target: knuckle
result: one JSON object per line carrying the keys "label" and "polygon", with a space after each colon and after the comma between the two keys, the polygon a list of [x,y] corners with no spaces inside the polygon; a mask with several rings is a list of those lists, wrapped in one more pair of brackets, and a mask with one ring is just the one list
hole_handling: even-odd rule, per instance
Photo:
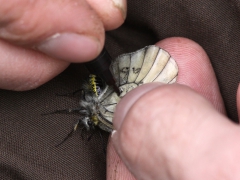
{"label": "knuckle", "polygon": [[[94,11],[88,6],[86,2],[82,1],[79,4],[77,0],[57,1],[32,1],[30,4],[28,0],[17,0],[11,3],[2,3],[7,4],[4,8],[3,14],[0,12],[0,38],[19,45],[27,45],[25,46],[33,45],[39,43],[52,35],[57,33],[68,32],[75,32],[75,33],[88,35],[103,39],[104,33],[104,29],[102,23],[100,19]],[[3,9],[1,6],[0,11]]]}
{"label": "knuckle", "polygon": [[15,43],[19,43],[30,39],[36,32],[38,27],[39,21],[38,14],[36,9],[37,5],[37,1],[33,3],[26,3],[29,1],[13,1],[15,2],[7,3],[2,3],[7,5],[3,6],[5,7],[1,7],[1,11],[3,14],[1,15],[0,22],[1,24],[0,29],[0,36],[1,38]]}

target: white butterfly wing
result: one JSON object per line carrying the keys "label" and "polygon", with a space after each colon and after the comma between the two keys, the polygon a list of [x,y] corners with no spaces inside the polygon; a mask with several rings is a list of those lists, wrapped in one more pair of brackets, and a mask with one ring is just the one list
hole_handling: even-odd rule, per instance
{"label": "white butterfly wing", "polygon": [[178,73],[178,67],[174,59],[167,52],[155,45],[151,45],[141,49],[135,52],[121,55],[114,60],[110,68],[117,82],[116,82],[119,87],[121,93],[119,97],[114,91],[111,87],[107,86],[105,91],[99,99],[101,104],[100,111],[101,115],[100,120],[107,124],[112,129],[112,122],[113,114],[115,110],[117,104],[124,95],[128,92],[142,84],[153,82],[172,83],[176,82]]}

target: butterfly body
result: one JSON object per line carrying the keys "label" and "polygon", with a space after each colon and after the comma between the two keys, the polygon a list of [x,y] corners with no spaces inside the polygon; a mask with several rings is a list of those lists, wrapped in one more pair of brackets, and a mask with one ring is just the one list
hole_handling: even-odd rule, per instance
{"label": "butterfly body", "polygon": [[85,114],[87,115],[90,122],[89,123],[99,127],[103,130],[110,132],[112,131],[112,122],[113,116],[116,106],[122,97],[124,97],[128,92],[137,87],[143,84],[154,82],[160,82],[168,84],[173,83],[176,81],[178,73],[178,67],[174,59],[165,51],[157,46],[152,45],[141,49],[135,52],[121,55],[114,60],[110,68],[117,82],[120,92],[119,97],[114,91],[112,87],[101,81],[101,86],[96,82],[100,82],[100,80],[93,81],[93,76],[96,80],[98,78],[94,75],[90,75],[89,78],[90,91],[85,89],[86,98],[80,101],[80,107],[88,109],[89,114]]}

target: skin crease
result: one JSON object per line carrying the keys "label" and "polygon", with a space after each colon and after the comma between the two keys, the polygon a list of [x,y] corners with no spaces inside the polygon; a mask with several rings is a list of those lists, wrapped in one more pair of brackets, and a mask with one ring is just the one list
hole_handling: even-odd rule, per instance
{"label": "skin crease", "polygon": [[89,0],[66,0],[62,1],[40,0],[35,1],[25,0],[4,1],[0,0],[0,31],[0,88],[20,91],[33,89],[38,87],[51,79],[68,67],[69,63],[74,62],[80,63],[94,59],[100,52],[104,44],[105,36],[105,30],[111,30],[117,28],[124,22],[126,9],[126,0],[118,1],[118,5],[114,0],[101,0],[101,6],[96,7],[96,2]]}
{"label": "skin crease", "polygon": [[[127,94],[120,102],[117,107],[114,117],[114,131],[112,135],[108,146],[107,167],[107,179],[163,179],[167,180],[182,179],[187,180],[218,179],[240,179],[240,174],[238,170],[240,157],[239,153],[240,149],[239,139],[240,135],[239,126],[229,121],[225,115],[225,110],[214,72],[207,56],[203,49],[197,43],[185,38],[168,38],[157,43],[157,45],[169,52],[176,61],[179,67],[179,72],[178,83],[173,85],[163,85],[158,83],[154,83],[143,85]],[[240,90],[238,90],[237,99],[238,109],[240,105]]]}

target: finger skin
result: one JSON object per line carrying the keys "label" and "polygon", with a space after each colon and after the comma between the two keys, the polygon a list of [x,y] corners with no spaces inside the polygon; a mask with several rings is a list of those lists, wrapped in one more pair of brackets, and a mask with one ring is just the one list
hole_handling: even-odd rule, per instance
{"label": "finger skin", "polygon": [[[2,3],[0,14],[1,17],[0,22],[6,22],[1,26],[0,33],[0,37],[6,40],[14,42],[18,44],[27,44],[25,45],[34,44],[40,42],[49,37],[59,32],[73,32],[81,34],[85,34],[94,37],[100,41],[104,41],[102,38],[104,31],[101,20],[95,12],[89,5],[86,1],[82,0],[51,1],[47,0],[39,1],[16,0],[7,3],[3,2]],[[17,6],[19,8],[14,8]]]}
{"label": "finger skin", "polygon": [[[211,65],[209,59],[204,51],[201,46],[194,42],[188,39],[184,38],[168,38],[157,43],[158,46],[169,52],[172,57],[176,60],[179,68],[178,83],[186,85],[190,87],[197,92],[209,100],[219,112],[225,114],[225,111],[222,99],[218,87],[216,78]],[[155,84],[148,85],[150,84],[135,89],[136,93],[129,98],[125,97],[123,99],[118,105],[114,118],[114,128],[121,129],[123,119],[126,120],[124,118],[137,99],[144,95],[145,93],[159,86]],[[108,156],[108,175],[113,173],[113,170],[116,164],[110,162],[114,162],[114,160],[119,158],[115,156]],[[117,179],[121,179],[121,178],[125,173],[117,174]],[[134,125],[134,128],[138,129],[139,124],[138,123]],[[110,145],[109,150],[112,150],[111,146],[111,142]],[[124,99],[127,99],[126,102]],[[143,89],[139,88],[145,88]],[[181,115],[178,116],[181,117]]]}
{"label": "finger skin", "polygon": [[19,91],[34,89],[45,83],[60,73],[66,68],[68,67],[69,63],[64,61],[57,60],[49,57],[41,53],[31,50],[20,47],[14,46],[6,42],[0,41],[0,54],[1,58],[0,63],[0,89],[5,89]]}
{"label": "finger skin", "polygon": [[237,108],[239,120],[240,122],[240,84],[239,84],[237,92]]}
{"label": "finger skin", "polygon": [[19,90],[30,90],[38,87],[63,71],[68,66],[70,62],[85,62],[93,59],[100,53],[104,44],[105,34],[105,27],[109,30],[120,26],[124,20],[124,13],[121,12],[126,10],[126,0],[114,2],[117,0],[101,0],[101,6],[96,6],[96,1],[76,0],[53,1],[47,0],[35,0],[37,1],[22,0],[6,1],[0,0],[1,5],[0,8],[0,83],[0,89]]}
{"label": "finger skin", "polygon": [[49,0],[39,0],[35,1],[23,0],[16,0],[7,2],[0,0],[1,5],[0,10],[0,38],[12,43],[28,47],[34,47],[48,55],[60,59],[71,62],[84,62],[94,59],[99,54],[103,47],[105,39],[105,27],[109,30],[117,27],[121,25],[125,19],[121,12],[126,10],[126,0],[117,1],[122,2],[116,5],[115,0],[101,0],[101,4],[97,6],[96,1],[76,0],[53,1]]}
{"label": "finger skin", "polygon": [[213,68],[209,59],[206,53],[202,47],[198,44],[188,39],[184,38],[168,38],[155,44],[162,48],[170,53],[172,57],[176,60],[179,68],[178,78],[177,82],[188,86],[209,100],[219,112],[226,113],[223,101],[220,92],[215,74]]}
{"label": "finger skin", "polygon": [[[125,180],[133,180],[135,179],[133,175],[129,172],[125,165],[122,161],[120,157],[117,154],[113,146],[112,141],[110,141],[108,145],[108,157],[115,157],[113,158],[108,159],[107,167],[108,171],[107,175],[107,179],[112,180],[124,179]],[[108,170],[110,169],[111,171]]]}
{"label": "finger skin", "polygon": [[[107,179],[111,180],[114,179],[123,179],[130,180],[135,179],[131,173],[130,173],[121,159],[117,154],[113,146],[113,143],[111,139],[110,140],[108,144],[107,164]],[[128,108],[130,108],[132,103],[136,101],[139,97],[138,96],[145,94],[145,91],[142,91],[141,88],[137,88],[135,94],[139,95],[137,96],[133,96],[133,97],[129,99],[128,103],[125,103],[125,107],[123,111],[122,110],[122,114],[124,114],[126,113]],[[151,86],[141,85],[144,86],[146,91],[148,91],[160,86],[162,84],[156,83],[152,83]],[[119,121],[115,122],[118,123],[118,122]]]}
{"label": "finger skin", "polygon": [[[240,148],[239,141],[240,133],[238,125],[234,124],[230,121],[222,114],[217,111],[211,103],[188,87],[181,85],[176,84],[172,85],[163,85],[147,92],[136,101],[128,111],[120,128],[114,133],[112,138],[116,149],[121,158],[137,179],[183,179],[187,180],[196,179],[240,179],[240,174],[238,170],[240,157],[239,152]],[[133,96],[134,91],[128,95]]]}
{"label": "finger skin", "polygon": [[[104,25],[105,30],[110,30],[115,29],[121,25],[124,21],[126,17],[126,13],[127,5],[126,0],[97,0],[99,1],[93,0],[87,0],[87,1],[100,17]],[[114,19],[113,17],[114,14]]]}

